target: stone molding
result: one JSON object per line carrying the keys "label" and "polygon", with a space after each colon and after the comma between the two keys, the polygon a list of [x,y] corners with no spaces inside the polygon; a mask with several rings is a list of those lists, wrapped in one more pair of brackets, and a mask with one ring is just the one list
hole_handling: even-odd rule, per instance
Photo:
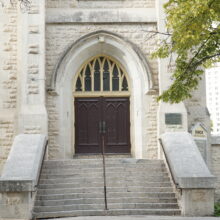
{"label": "stone molding", "polygon": [[46,23],[50,24],[51,23],[154,23],[157,21],[156,16],[156,9],[154,8],[139,8],[109,9],[105,9],[99,8],[101,9],[47,9],[46,14]]}

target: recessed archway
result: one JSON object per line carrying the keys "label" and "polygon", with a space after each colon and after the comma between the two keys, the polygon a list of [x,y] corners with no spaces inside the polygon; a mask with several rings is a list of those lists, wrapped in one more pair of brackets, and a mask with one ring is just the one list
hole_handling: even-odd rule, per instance
{"label": "recessed archway", "polygon": [[74,132],[75,136],[75,152],[78,154],[101,154],[103,150],[109,154],[130,154],[130,105],[129,98],[130,100],[130,81],[125,69],[118,61],[111,57],[104,54],[100,54],[87,60],[79,70],[73,81],[73,97],[75,100],[74,110],[75,114]]}
{"label": "recessed archway", "polygon": [[149,67],[144,56],[136,46],[119,36],[109,32],[103,31],[100,31],[86,35],[71,45],[65,52],[61,58],[54,72],[49,90],[52,94],[57,94],[57,104],[59,107],[59,121],[60,125],[59,140],[59,144],[63,149],[63,158],[72,158],[74,151],[74,145],[75,141],[74,132],[74,109],[73,105],[74,101],[74,97],[72,91],[72,82],[78,71],[85,61],[92,57],[96,56],[99,54],[104,54],[118,60],[125,69],[130,80],[130,105],[131,127],[131,153],[136,158],[142,158],[143,154],[143,148],[147,140],[147,137],[145,133],[147,125],[147,121],[145,121],[146,107],[146,94],[152,89],[154,85]]}

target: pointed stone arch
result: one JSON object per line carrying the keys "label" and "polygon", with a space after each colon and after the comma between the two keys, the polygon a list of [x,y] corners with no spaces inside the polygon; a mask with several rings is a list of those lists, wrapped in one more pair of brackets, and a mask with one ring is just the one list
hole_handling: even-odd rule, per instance
{"label": "pointed stone arch", "polygon": [[[139,68],[140,73],[138,73],[143,75],[144,81],[145,92],[152,90],[154,90],[155,84],[149,65],[146,58],[140,49],[133,43],[121,36],[111,32],[101,30],[99,31],[93,32],[82,37],[69,46],[63,53],[60,58],[54,70],[50,81],[50,85],[48,86],[47,90],[53,92],[58,92],[59,83],[61,79],[65,77],[64,75],[66,71],[66,65],[70,64],[71,60],[73,60],[75,56],[79,56],[85,50],[96,46],[96,52],[102,53],[111,47],[114,50],[113,48],[123,51],[123,54],[119,54],[121,55],[130,56],[134,61]],[[88,56],[89,59],[92,56]]]}
{"label": "pointed stone arch", "polygon": [[97,31],[84,36],[76,41],[65,50],[57,64],[53,73],[50,84],[48,88],[48,93],[51,95],[56,95],[56,104],[58,108],[59,116],[59,125],[60,129],[58,138],[59,142],[58,144],[62,149],[62,158],[71,158],[74,153],[74,120],[75,122],[74,113],[74,104],[73,81],[83,63],[91,58],[100,54],[104,54],[115,59],[124,67],[130,82],[130,118],[131,127],[130,131],[131,135],[131,151],[134,157],[139,158],[143,158],[143,150],[147,145],[147,133],[146,135],[147,125],[146,112],[149,111],[146,96],[151,90],[154,90],[154,81],[147,60],[139,48],[131,42],[116,34],[105,31]]}

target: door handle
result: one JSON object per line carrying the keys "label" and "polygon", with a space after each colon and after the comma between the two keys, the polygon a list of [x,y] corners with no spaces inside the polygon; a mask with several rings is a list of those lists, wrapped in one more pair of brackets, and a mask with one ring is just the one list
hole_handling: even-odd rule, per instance
{"label": "door handle", "polygon": [[99,133],[102,134],[102,121],[100,121],[99,124]]}
{"label": "door handle", "polygon": [[106,132],[106,122],[104,121],[100,121],[99,124],[99,133],[101,134],[105,134]]}
{"label": "door handle", "polygon": [[105,134],[106,132],[106,122],[104,120],[102,123],[102,133]]}

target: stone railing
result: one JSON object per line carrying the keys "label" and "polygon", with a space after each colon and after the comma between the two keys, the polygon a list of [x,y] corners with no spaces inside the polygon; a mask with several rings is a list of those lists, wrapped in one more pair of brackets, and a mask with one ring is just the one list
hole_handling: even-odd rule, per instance
{"label": "stone railing", "polygon": [[21,134],[15,137],[10,153],[3,170],[2,175],[0,178],[0,218],[23,219],[32,219],[32,214],[31,214],[36,193],[36,189],[38,182],[46,150],[47,143],[47,139],[45,135],[35,134]]}
{"label": "stone railing", "polygon": [[168,132],[161,135],[160,141],[163,146],[164,153],[166,156],[167,163],[169,164],[170,171],[172,174],[174,183],[180,191],[179,198],[178,197],[181,208],[182,215],[187,216],[202,216],[213,215],[214,211],[214,194],[215,184],[216,178],[211,174],[198,149],[192,137],[189,133],[185,132]]}

